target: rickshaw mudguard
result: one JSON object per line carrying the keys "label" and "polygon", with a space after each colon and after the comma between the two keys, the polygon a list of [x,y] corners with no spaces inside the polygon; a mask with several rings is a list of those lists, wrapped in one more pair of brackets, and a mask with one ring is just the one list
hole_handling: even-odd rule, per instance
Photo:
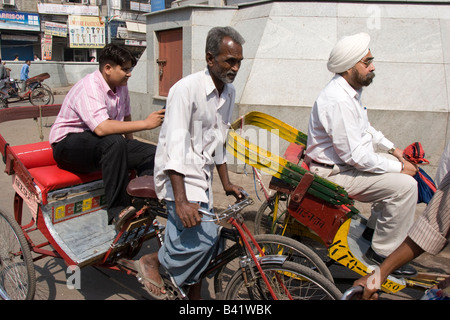
{"label": "rickshaw mudguard", "polygon": [[114,227],[108,224],[107,218],[106,205],[102,180],[99,180],[87,183],[51,191],[47,195],[48,202],[40,206],[40,216],[38,220],[38,227],[54,248],[64,259],[68,264],[82,266],[100,258],[108,249],[116,234]]}
{"label": "rickshaw mudguard", "polygon": [[[76,174],[59,168],[53,158],[53,153],[48,141],[35,143],[10,147],[10,154],[14,165],[11,171],[14,189],[27,205],[39,229],[59,256],[63,258],[67,264],[81,267],[103,259],[106,252],[110,252],[111,243],[116,240],[117,234],[114,226],[108,224],[108,220],[101,171],[87,174]],[[124,241],[117,241],[120,245]]]}
{"label": "rickshaw mudguard", "polygon": [[146,224],[137,226],[129,231],[117,232],[114,225],[108,223],[107,202],[104,193],[103,179],[90,182],[57,190],[50,191],[47,196],[48,202],[39,207],[38,227],[53,247],[67,264],[82,267],[95,264],[101,265],[114,256],[115,252],[133,243],[137,239],[144,240],[154,235],[155,231],[154,226]]}
{"label": "rickshaw mudguard", "polygon": [[[336,233],[332,244],[328,248],[328,256],[347,268],[363,276],[375,271],[370,280],[376,285],[377,279],[377,268],[366,263],[363,255],[370,246],[371,243],[361,238],[365,225],[360,223],[357,219],[347,219],[340,227]],[[401,278],[396,278],[392,276],[389,276],[384,283],[380,284],[383,291],[393,293],[400,291],[406,287],[406,281]]]}

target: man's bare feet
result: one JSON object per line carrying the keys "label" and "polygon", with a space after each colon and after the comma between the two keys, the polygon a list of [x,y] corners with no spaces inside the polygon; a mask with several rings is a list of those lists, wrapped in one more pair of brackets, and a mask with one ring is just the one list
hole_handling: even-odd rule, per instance
{"label": "man's bare feet", "polygon": [[144,285],[149,292],[153,293],[154,296],[158,296],[165,295],[166,291],[163,284],[163,281],[159,273],[159,267],[160,265],[157,252],[142,256],[139,261],[140,271],[141,269],[142,276],[153,281],[152,283],[145,279],[143,279]]}

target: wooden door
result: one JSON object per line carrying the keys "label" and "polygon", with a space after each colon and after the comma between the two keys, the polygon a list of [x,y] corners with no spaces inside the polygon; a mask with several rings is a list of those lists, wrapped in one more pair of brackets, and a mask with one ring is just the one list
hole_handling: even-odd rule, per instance
{"label": "wooden door", "polygon": [[167,96],[170,88],[176,82],[182,78],[182,28],[177,29],[158,31],[159,51],[159,57],[157,60],[159,75],[159,96]]}

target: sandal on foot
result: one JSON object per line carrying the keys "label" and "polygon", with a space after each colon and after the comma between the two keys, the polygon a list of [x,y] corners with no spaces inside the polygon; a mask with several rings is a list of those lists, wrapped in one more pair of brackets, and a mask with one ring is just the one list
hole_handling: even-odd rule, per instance
{"label": "sandal on foot", "polygon": [[142,269],[141,269],[139,260],[134,261],[134,265],[137,271],[137,277],[139,282],[143,284],[145,290],[154,298],[158,300],[164,300],[168,298],[168,297],[167,293],[163,293],[161,292],[159,296],[146,287],[144,283],[145,281],[155,286],[159,289],[163,289],[164,287],[164,280],[161,279],[161,283],[158,283],[153,280],[148,278],[143,275]]}
{"label": "sandal on foot", "polygon": [[114,219],[114,224],[116,228],[117,231],[119,231],[127,220],[133,216],[136,212],[136,210],[133,206],[129,206],[121,211],[118,217]]}

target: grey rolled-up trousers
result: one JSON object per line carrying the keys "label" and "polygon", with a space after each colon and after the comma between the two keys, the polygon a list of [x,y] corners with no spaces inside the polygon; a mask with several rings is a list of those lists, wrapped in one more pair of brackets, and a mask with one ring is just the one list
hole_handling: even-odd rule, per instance
{"label": "grey rolled-up trousers", "polygon": [[371,215],[368,221],[368,226],[375,230],[372,242],[372,248],[378,255],[387,256],[397,248],[403,241],[406,237],[408,231],[414,222],[418,193],[417,181],[412,177],[406,174],[400,173],[389,173],[377,174],[360,171],[351,166],[343,165],[335,165],[332,169],[312,163],[310,165],[310,171],[345,188],[348,194],[352,199],[366,203],[372,203]]}

